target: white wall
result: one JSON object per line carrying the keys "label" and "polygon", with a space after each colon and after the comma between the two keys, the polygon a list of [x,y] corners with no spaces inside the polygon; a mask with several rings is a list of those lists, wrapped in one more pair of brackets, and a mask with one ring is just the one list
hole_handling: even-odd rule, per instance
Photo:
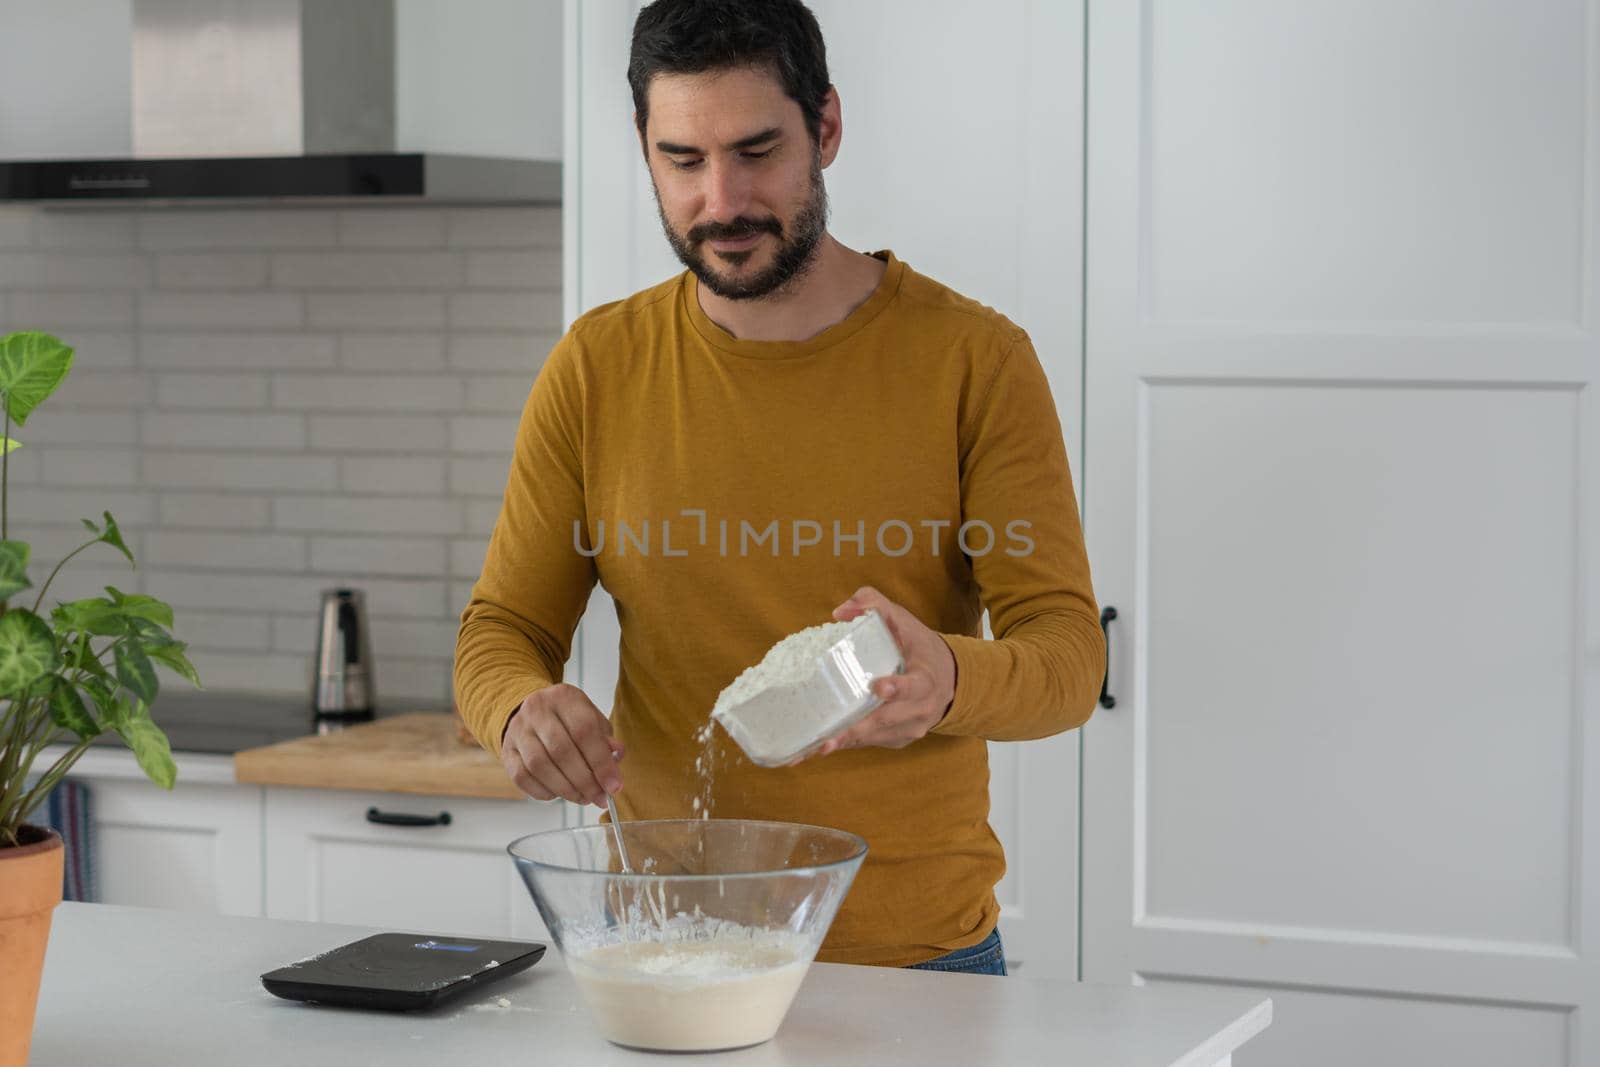
{"label": "white wall", "polygon": [[[562,3],[554,0],[396,0],[397,150],[560,159],[562,155]],[[0,0],[0,159],[123,157],[131,155],[131,0]]]}

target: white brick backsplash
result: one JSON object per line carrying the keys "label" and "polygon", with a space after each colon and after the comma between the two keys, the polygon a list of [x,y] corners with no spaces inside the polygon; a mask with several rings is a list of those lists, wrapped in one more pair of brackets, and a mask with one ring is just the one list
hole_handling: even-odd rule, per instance
{"label": "white brick backsplash", "polygon": [[519,418],[514,416],[456,416],[449,420],[451,450],[457,452],[473,452],[503,455],[509,460],[517,434]]}
{"label": "white brick backsplash", "polygon": [[502,499],[492,500],[468,500],[467,511],[466,533],[487,538],[491,535],[498,520],[503,503]]}
{"label": "white brick backsplash", "polygon": [[443,452],[448,444],[447,421],[440,417],[415,414],[400,415],[338,416],[311,416],[309,422],[312,448],[319,450],[357,452]]}
{"label": "white brick backsplash", "polygon": [[463,514],[461,501],[449,498],[359,497],[345,496],[304,497],[280,496],[273,502],[273,524],[277,529],[319,532],[346,532],[413,536],[421,534],[454,534],[462,532]]}
{"label": "white brick backsplash", "polygon": [[558,339],[554,334],[456,334],[451,339],[448,351],[448,360],[451,366],[470,371],[522,371],[528,374],[530,383]]}
{"label": "white brick backsplash", "polygon": [[[260,651],[268,648],[272,637],[268,617],[254,614],[184,610],[175,612],[172,631],[178,639],[188,642],[192,649]],[[210,685],[210,680],[202,677],[202,681]]]}
{"label": "white brick backsplash", "polygon": [[486,411],[520,413],[525,405],[534,379],[534,375],[476,375],[466,381],[466,409],[473,411]]}
{"label": "white brick backsplash", "polygon": [[[23,541],[31,545],[29,576],[34,585],[25,595],[30,606],[39,586],[47,579],[51,567],[91,539],[92,535],[77,521],[68,524],[40,525],[18,523],[14,511],[7,531],[10,539]],[[86,550],[67,565],[67,570],[79,566],[109,568],[126,567],[126,559],[111,545],[96,545]],[[138,531],[124,531],[124,540],[139,562],[143,563]]]}
{"label": "white brick backsplash", "polygon": [[340,211],[338,221],[339,244],[349,247],[438,247],[445,243],[445,214],[435,209],[413,209],[377,208],[362,208]]}
{"label": "white brick backsplash", "polygon": [[36,237],[39,247],[49,249],[132,249],[136,242],[136,216],[131,213],[114,213],[97,208],[88,212],[71,209],[46,209],[37,213]]}
{"label": "white brick backsplash", "polygon": [[452,660],[459,626],[455,620],[445,617],[424,620],[387,618],[374,616],[370,620],[370,635],[375,656],[437,659],[447,661]]}
{"label": "white brick backsplash", "polygon": [[14,329],[36,329],[61,334],[67,333],[69,327],[131,327],[134,321],[134,293],[125,291],[79,292],[19,291],[10,292],[8,317]]}
{"label": "white brick backsplash", "polygon": [[461,255],[453,252],[319,252],[312,253],[281,253],[272,257],[270,283],[278,288],[319,289],[414,289],[451,288],[461,285],[465,277],[465,264]]}
{"label": "white brick backsplash", "polygon": [[39,418],[45,418],[54,408],[107,408],[125,411],[146,403],[151,393],[149,375],[139,371],[87,369],[73,369],[51,397]]}
{"label": "white brick backsplash", "polygon": [[[221,409],[253,409],[266,407],[269,395],[268,380],[263,374],[195,373],[191,374],[162,374],[156,378],[156,403],[162,407]],[[297,446],[304,444],[304,433],[302,429]]]}
{"label": "white brick backsplash", "polygon": [[[137,441],[137,424],[135,412],[130,410],[73,411],[54,409],[58,400],[53,396],[47,405],[33,415],[24,429],[13,428],[12,436],[28,445],[66,444],[71,445],[134,445]],[[14,459],[29,450],[25,448],[12,455]]]}
{"label": "white brick backsplash", "polygon": [[159,521],[164,528],[265,529],[271,520],[271,505],[269,497],[211,493],[161,493],[159,499]]}
{"label": "white brick backsplash", "polygon": [[450,460],[449,479],[450,492],[459,496],[484,496],[499,499],[503,497],[509,470],[509,449],[506,457],[454,458]]}
{"label": "white brick backsplash", "polygon": [[310,546],[312,572],[331,573],[354,575],[384,575],[425,576],[445,573],[447,554],[444,540],[395,536],[377,537],[313,537]]}
{"label": "white brick backsplash", "polygon": [[380,700],[386,710],[448,707],[456,631],[499,510],[520,412],[539,369],[561,334],[561,211],[547,207],[410,205],[172,208],[134,204],[90,212],[0,204],[0,330],[48,329],[76,348],[74,371],[41,413],[14,434],[27,445],[9,461],[11,535],[34,545],[35,581],[87,537],[78,521],[112,511],[139,561],[137,571],[106,545],[75,558],[49,599],[99,595],[105,583],[167,599],[208,688],[308,695],[321,591],[349,584],[366,591]]}
{"label": "white brick backsplash", "polygon": [[520,207],[516,208],[480,208],[455,210],[448,213],[447,243],[454,247],[534,247],[560,247],[562,234],[561,212],[559,207]]}
{"label": "white brick backsplash", "polygon": [[440,293],[415,292],[409,293],[342,293],[312,293],[307,295],[308,321],[312,327],[322,328],[391,329],[402,328],[438,328],[445,324],[445,296]]}
{"label": "white brick backsplash", "polygon": [[460,292],[449,295],[449,322],[454,329],[506,329],[549,332],[560,329],[561,303],[559,290],[520,290],[501,292]]}
{"label": "white brick backsplash", "polygon": [[343,489],[357,493],[436,496],[444,494],[446,487],[445,460],[434,457],[351,457],[339,459],[340,484]]}
{"label": "white brick backsplash", "polygon": [[8,508],[9,517],[26,522],[44,524],[75,524],[86,517],[99,523],[103,511],[110,511],[120,526],[133,527],[149,526],[155,519],[155,494],[138,490],[69,489],[46,486],[12,486]]}
{"label": "white brick backsplash", "polygon": [[141,247],[153,250],[196,248],[263,249],[319,247],[333,246],[336,241],[337,212],[330,210],[299,211],[271,209],[232,211],[186,208],[182,210],[154,210],[141,213],[138,218],[138,239]]}
{"label": "white brick backsplash", "polygon": [[264,614],[315,611],[319,603],[321,591],[333,584],[326,579],[312,576],[264,575],[236,575],[148,568],[144,571],[146,583],[156,596],[168,601],[173,607],[253,612]]}
{"label": "white brick backsplash", "polygon": [[33,245],[35,234],[35,221],[42,213],[27,208],[9,207],[0,207],[0,247],[28,247]]}
{"label": "white brick backsplash", "polygon": [[416,710],[449,710],[451,696],[451,661],[445,660],[398,659],[375,652],[375,685],[379,706],[395,711]]}
{"label": "white brick backsplash", "polygon": [[[31,446],[15,450],[4,459],[7,464],[6,477],[11,485],[36,484],[40,481],[41,452],[48,450],[39,444],[36,435],[30,432],[26,438]],[[13,439],[18,439],[18,431],[13,427],[12,434]]]}
{"label": "white brick backsplash", "polygon": [[148,367],[224,370],[303,369],[334,366],[337,347],[336,338],[329,335],[286,333],[174,333],[148,332],[143,335],[139,362]]}
{"label": "white brick backsplash", "polygon": [[562,272],[561,250],[556,248],[511,252],[478,252],[469,254],[466,263],[466,281],[469,286],[493,288],[560,288]]}
{"label": "white brick backsplash", "polygon": [[310,656],[316,651],[320,623],[316,612],[304,612],[293,615],[278,615],[271,618],[270,646],[273,651]]}
{"label": "white brick backsplash", "polygon": [[450,573],[453,578],[467,578],[475,580],[481,572],[487,548],[487,538],[463,538],[450,541],[451,568]]}
{"label": "white brick backsplash", "polygon": [[106,368],[117,369],[133,367],[136,363],[134,335],[127,332],[94,331],[75,328],[62,335],[59,339],[74,349],[73,373],[92,368]]}
{"label": "white brick backsplash", "polygon": [[[131,567],[122,556],[113,554],[120,562],[109,565],[89,565],[87,552],[66,565],[51,583],[40,610],[50,611],[59,603],[106,595],[105,587],[112,586],[124,593],[146,593],[144,585],[147,576]],[[30,591],[28,602],[30,609],[37,589]],[[42,584],[48,572],[37,579]],[[159,591],[149,595],[162,596]]]}
{"label": "white brick backsplash", "polygon": [[147,409],[142,413],[142,442],[146,448],[198,448],[251,450],[280,450],[305,448],[307,433],[303,416],[288,414],[209,414]]}
{"label": "white brick backsplash", "polygon": [[221,327],[254,328],[279,328],[300,326],[304,319],[303,299],[299,294],[259,292],[231,292],[148,292],[140,294],[140,318],[142,326],[163,328],[182,327],[212,328]]}
{"label": "white brick backsplash", "polygon": [[462,401],[462,382],[455,376],[412,376],[292,375],[278,375],[273,382],[272,401],[274,407],[313,410],[409,411],[428,412],[459,409]]}
{"label": "white brick backsplash", "polygon": [[40,475],[44,484],[63,486],[102,486],[110,488],[124,487],[137,482],[136,454],[125,449],[79,449],[53,448],[42,454]]}
{"label": "white brick backsplash", "polygon": [[296,490],[335,489],[337,483],[336,462],[333,458],[285,455],[210,454],[185,452],[146,452],[141,467],[142,480],[146,485],[164,488],[219,488]]}
{"label": "white brick backsplash", "polygon": [[443,335],[434,333],[347,333],[341,338],[340,363],[344,370],[389,373],[400,371],[443,371],[445,367]]}
{"label": "white brick backsplash", "polygon": [[151,566],[160,567],[256,571],[302,572],[306,565],[308,554],[305,538],[296,535],[217,532],[197,533],[150,531],[144,536],[144,558]]}
{"label": "white brick backsplash", "polygon": [[306,656],[268,653],[234,652],[193,649],[190,658],[203,684],[210,690],[242,690],[271,695],[305,695],[309,701],[314,663]]}
{"label": "white brick backsplash", "polygon": [[172,289],[223,288],[249,288],[263,286],[267,281],[269,260],[265,255],[245,253],[170,253],[157,256],[157,276],[160,287]]}
{"label": "white brick backsplash", "polygon": [[142,257],[94,252],[55,253],[0,252],[0,286],[11,288],[64,289],[138,289],[148,284],[150,277],[149,263]]}

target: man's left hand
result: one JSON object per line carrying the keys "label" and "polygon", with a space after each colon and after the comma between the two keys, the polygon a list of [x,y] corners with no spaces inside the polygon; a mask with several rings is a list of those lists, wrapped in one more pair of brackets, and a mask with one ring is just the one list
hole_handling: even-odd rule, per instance
{"label": "man's left hand", "polygon": [[856,724],[825,742],[815,755],[824,755],[841,749],[872,746],[899,749],[926,735],[946,715],[954,696],[957,675],[954,657],[945,641],[904,607],[889,600],[874,587],[864,586],[832,612],[835,621],[848,621],[875,609],[885,622],[904,659],[904,673],[878,678],[871,687],[884,702]]}

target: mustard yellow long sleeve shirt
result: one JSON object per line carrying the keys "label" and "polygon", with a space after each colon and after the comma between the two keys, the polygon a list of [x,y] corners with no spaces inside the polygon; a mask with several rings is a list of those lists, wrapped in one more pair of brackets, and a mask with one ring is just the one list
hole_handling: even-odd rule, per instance
{"label": "mustard yellow long sleeve shirt", "polygon": [[[919,962],[983,940],[999,918],[993,888],[1005,870],[1002,848],[989,825],[987,740],[1018,741],[1078,727],[1091,715],[1104,671],[1104,648],[1061,430],[1041,365],[1025,333],[1001,315],[878,253],[888,264],[876,291],[845,319],[805,342],[736,340],[703,314],[691,273],[583,315],[554,348],[531,389],[520,423],[502,509],[458,633],[455,690],[464,718],[484,746],[496,753],[508,719],[530,693],[560,681],[575,629],[597,579],[615,600],[620,624],[620,671],[612,707],[612,730],[629,748],[618,806],[625,819],[692,817],[701,747],[694,740],[721,689],[785,635],[821,622],[860,585],[873,585],[944,637],[958,666],[954,703],[932,733],[902,749],[856,748],[775,770],[755,766],[718,730],[712,816],[816,823],[862,834],[870,853],[818,956],[825,961],[893,965]],[[980,637],[985,606],[995,640]]]}

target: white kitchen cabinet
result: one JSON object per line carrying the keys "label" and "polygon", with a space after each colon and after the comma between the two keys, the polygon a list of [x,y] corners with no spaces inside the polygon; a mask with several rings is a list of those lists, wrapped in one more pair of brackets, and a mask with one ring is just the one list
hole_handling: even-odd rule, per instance
{"label": "white kitchen cabinet", "polygon": [[[265,791],[266,916],[277,918],[360,924],[409,931],[468,936],[496,936],[548,940],[548,934],[505,848],[516,837],[562,826],[561,805],[536,802],[266,786]],[[380,813],[434,817],[448,812],[449,825],[399,826],[370,823],[367,812],[375,807]]]}
{"label": "white kitchen cabinet", "polygon": [[262,788],[233,784],[229,757],[178,754],[179,786],[165,791],[144,778],[128,752],[91,748],[68,777],[89,786],[98,851],[97,874],[101,902],[259,917],[262,913]]}
{"label": "white kitchen cabinet", "polygon": [[[1082,0],[872,0],[811,0],[827,43],[830,73],[841,97],[844,131],[839,157],[825,173],[834,235],[856,250],[891,249],[911,267],[999,310],[1028,330],[1047,373],[1079,491],[1082,487],[1081,283],[1084,14]],[[564,308],[566,320],[681,272],[663,236],[634,126],[625,71],[636,0],[567,0]],[[1008,960],[1032,976],[1078,977],[1077,921],[1079,740],[1076,730],[1039,742],[990,745],[990,822],[1005,849],[1010,870],[996,888]],[[575,640],[576,682],[600,708],[609,710],[617,680],[619,630],[611,597],[597,587]]]}
{"label": "white kitchen cabinet", "polygon": [[1596,134],[1600,134],[1599,7],[1569,0],[1502,3],[1212,0],[1094,1],[1089,20],[1086,529],[1098,595],[1120,610],[1110,638],[1112,710],[1099,713],[1084,732],[1083,977],[1097,982],[1236,986],[1273,995],[1272,1030],[1235,1056],[1237,1066],[1600,1064],[1600,535],[1600,358]]}

